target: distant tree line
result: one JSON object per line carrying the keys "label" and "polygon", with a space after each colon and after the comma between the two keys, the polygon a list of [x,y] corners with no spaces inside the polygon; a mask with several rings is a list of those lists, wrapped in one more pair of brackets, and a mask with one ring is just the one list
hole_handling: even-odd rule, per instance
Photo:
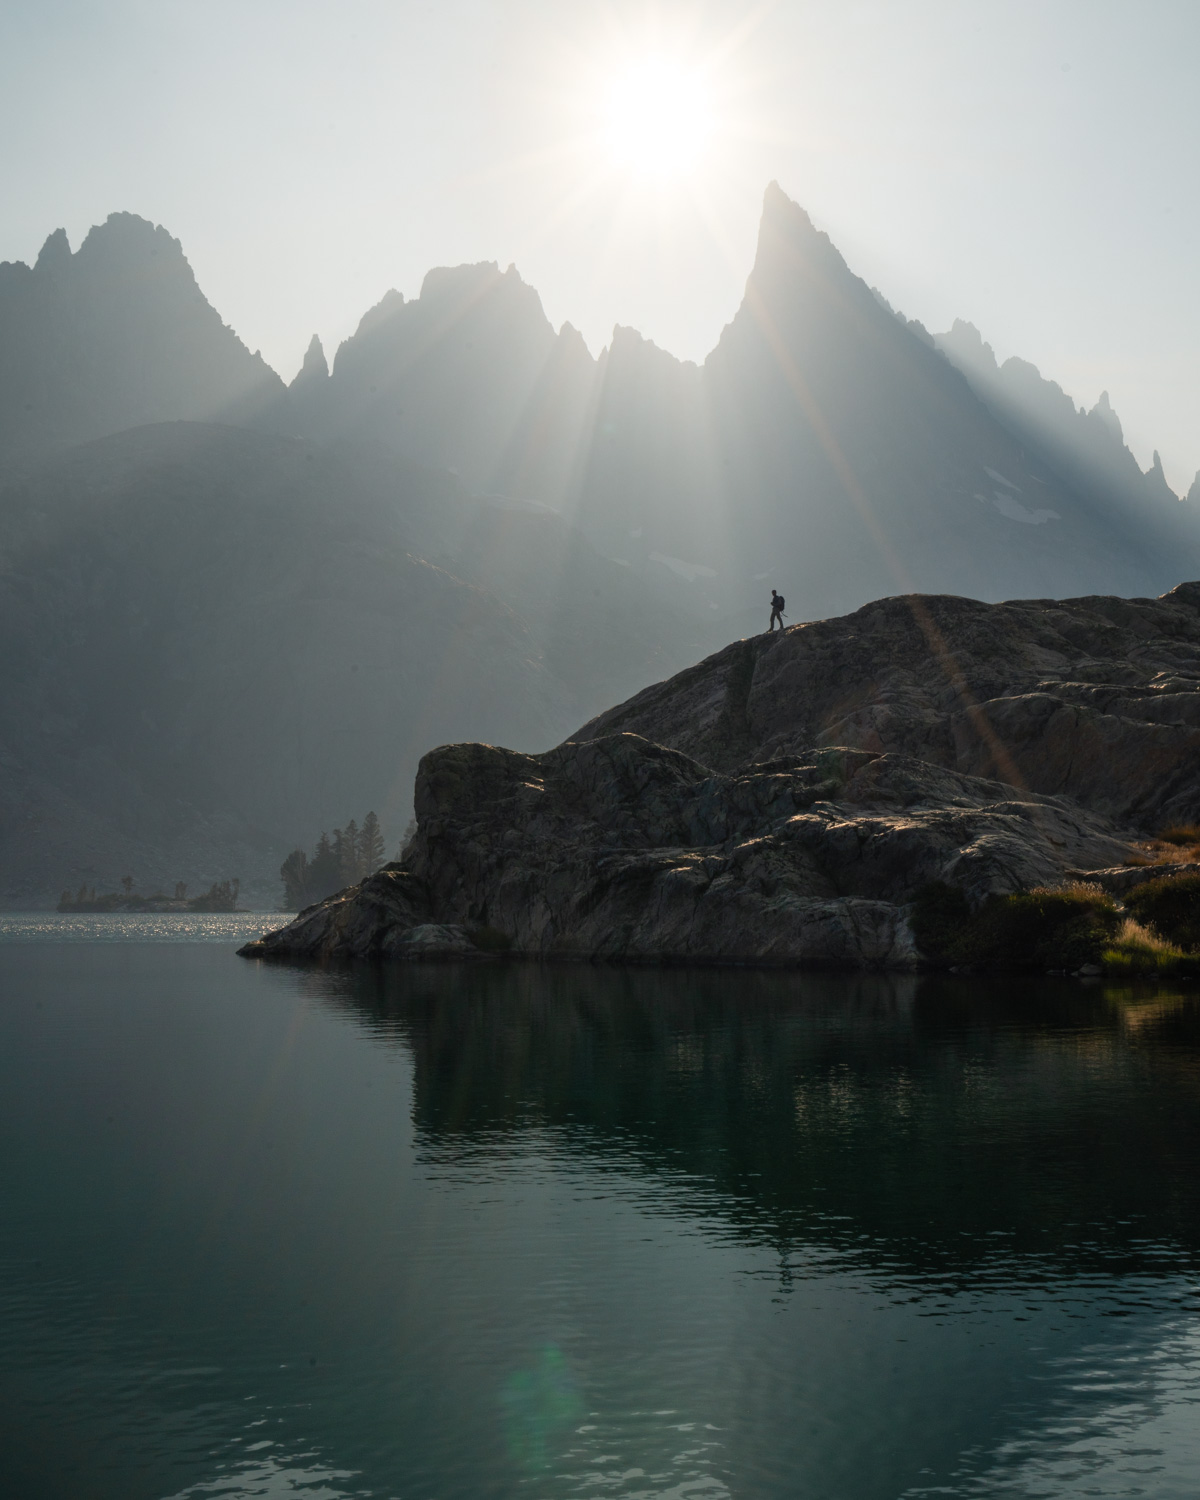
{"label": "distant tree line", "polygon": [[94,887],[80,886],[74,897],[69,890],[62,891],[57,910],[61,912],[144,912],[187,911],[211,913],[235,911],[241,883],[236,879],[214,882],[208,891],[188,899],[186,883],[176,882],[173,897],[160,892],[142,896],[134,890],[134,877],[126,876],[121,879],[122,891],[98,894]]}
{"label": "distant tree line", "polygon": [[360,881],[380,868],[385,861],[384,841],[378,818],[373,811],[367,814],[360,829],[353,818],[345,828],[334,828],[332,836],[322,831],[311,857],[298,848],[288,855],[279,870],[284,887],[284,909],[299,910]]}

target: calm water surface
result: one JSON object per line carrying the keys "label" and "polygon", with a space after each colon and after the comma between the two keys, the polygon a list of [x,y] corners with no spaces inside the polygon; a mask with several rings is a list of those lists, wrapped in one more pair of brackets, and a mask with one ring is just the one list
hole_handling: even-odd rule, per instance
{"label": "calm water surface", "polygon": [[837,978],[777,974],[435,967],[332,973],[246,963],[232,947],[271,918],[233,930],[227,917],[79,931],[68,919],[0,919],[0,1496],[129,1500],[236,1497],[787,1497],[1195,1496],[1200,1489],[1200,1005],[1191,993],[1142,995],[1070,983]]}

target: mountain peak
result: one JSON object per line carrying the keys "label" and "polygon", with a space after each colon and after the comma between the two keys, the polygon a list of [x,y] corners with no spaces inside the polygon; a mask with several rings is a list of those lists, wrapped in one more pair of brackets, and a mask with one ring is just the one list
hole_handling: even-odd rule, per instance
{"label": "mountain peak", "polygon": [[162,227],[123,211],[92,227],[74,255],[63,228],[49,235],[27,280],[9,281],[17,290],[0,305],[0,387],[11,394],[0,414],[0,450],[24,459],[130,427],[160,421],[238,419],[280,397],[283,388],[277,377],[245,347],[201,294],[180,243]]}
{"label": "mountain peak", "polygon": [[42,272],[53,272],[70,262],[72,254],[65,229],[59,227],[49,235],[43,245],[35,264],[35,270]]}
{"label": "mountain peak", "polygon": [[763,219],[789,225],[812,233],[816,232],[810,216],[802,206],[788,197],[774,178],[765,188],[763,202]]}
{"label": "mountain peak", "polygon": [[998,371],[998,366],[992,346],[984,340],[979,330],[970,322],[956,318],[949,332],[935,335],[934,344],[943,351],[955,366],[961,369],[965,368],[982,376],[995,376]]}
{"label": "mountain peak", "polygon": [[1118,416],[1111,405],[1108,391],[1104,390],[1100,395],[1099,399],[1089,413],[1107,428],[1119,442],[1124,443],[1123,429]]}
{"label": "mountain peak", "polygon": [[304,356],[302,366],[289,387],[293,391],[302,386],[307,387],[314,384],[322,384],[329,376],[329,367],[319,335],[314,333]]}
{"label": "mountain peak", "polygon": [[436,267],[429,270],[423,279],[419,297],[422,302],[436,300],[446,296],[479,295],[495,288],[504,279],[497,262],[467,263],[452,267]]}
{"label": "mountain peak", "polygon": [[192,273],[181,243],[164,228],[136,214],[126,211],[111,213],[102,225],[93,226],[81,244],[78,255],[86,261],[132,265],[147,259],[158,259],[176,262],[191,279]]}
{"label": "mountain peak", "polygon": [[769,301],[781,293],[790,297],[806,282],[808,294],[819,290],[820,295],[828,297],[836,286],[846,287],[852,281],[869,297],[869,291],[849,269],[845,261],[826,233],[817,229],[808,213],[786,195],[776,182],[772,181],[765,191],[755,261],[748,283]]}

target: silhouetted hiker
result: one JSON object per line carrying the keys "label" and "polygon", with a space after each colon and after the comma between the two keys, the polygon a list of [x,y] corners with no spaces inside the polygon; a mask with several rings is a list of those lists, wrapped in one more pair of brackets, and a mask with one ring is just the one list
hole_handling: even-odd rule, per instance
{"label": "silhouetted hiker", "polygon": [[773,633],[777,619],[781,632],[784,628],[783,621],[783,613],[785,606],[785,599],[772,588],[772,603],[769,628],[769,633]]}

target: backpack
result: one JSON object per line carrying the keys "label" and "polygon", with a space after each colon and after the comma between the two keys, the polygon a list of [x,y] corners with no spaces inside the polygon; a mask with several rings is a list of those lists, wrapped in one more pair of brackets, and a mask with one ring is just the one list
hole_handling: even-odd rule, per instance
{"label": "backpack", "polygon": [[774,607],[782,616],[785,606],[785,601],[782,596],[776,595]]}

